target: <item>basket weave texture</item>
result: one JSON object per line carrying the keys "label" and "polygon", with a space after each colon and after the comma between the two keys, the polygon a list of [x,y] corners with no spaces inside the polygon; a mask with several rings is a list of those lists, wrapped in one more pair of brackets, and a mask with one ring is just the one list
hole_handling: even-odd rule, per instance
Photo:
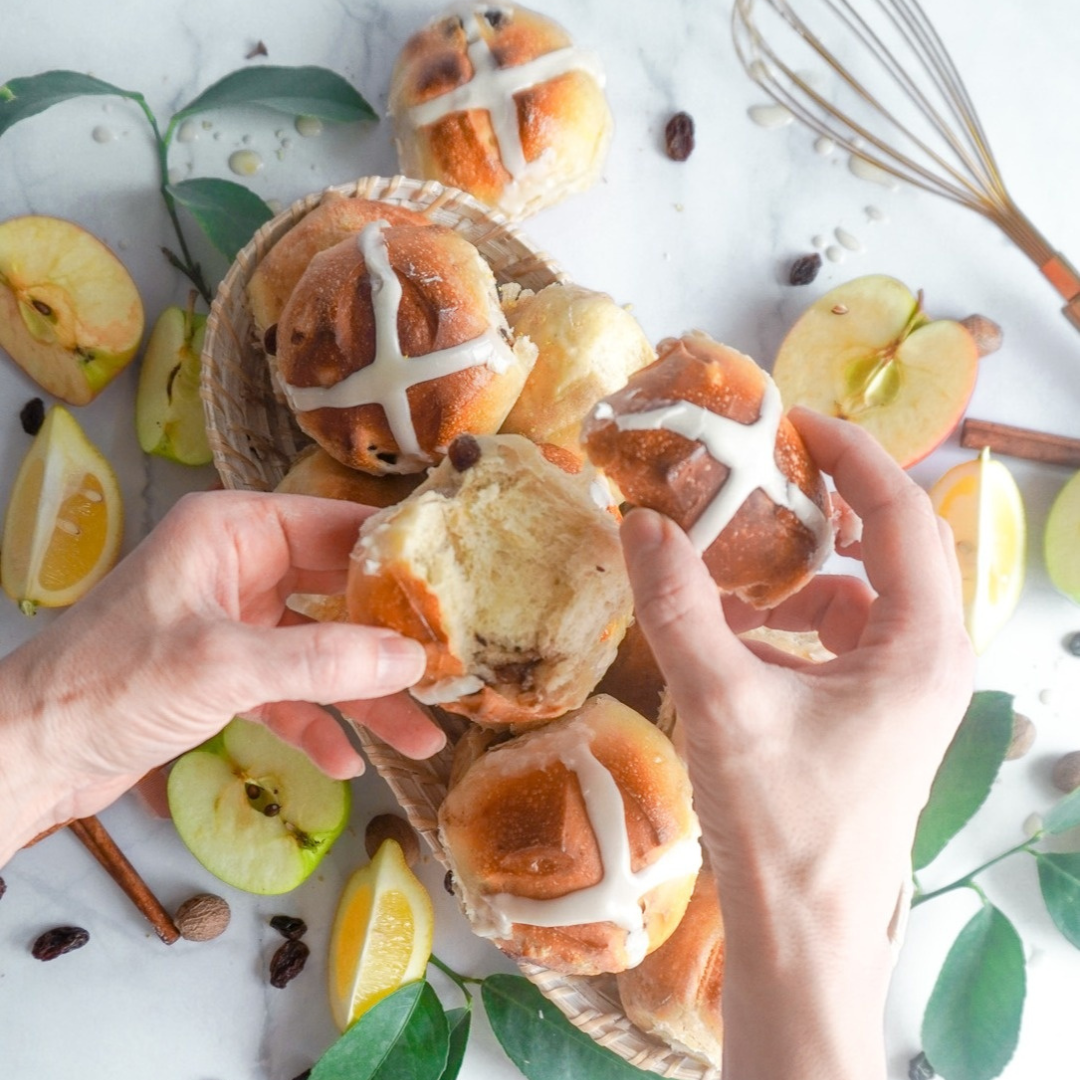
{"label": "basket weave texture", "polygon": [[[270,491],[282,480],[296,454],[311,442],[298,428],[288,408],[274,397],[266,358],[255,331],[246,295],[247,284],[268,250],[306,214],[319,205],[324,193],[319,191],[299,200],[263,226],[238,256],[220,286],[208,319],[202,355],[201,393],[215,466],[226,489]],[[342,194],[389,202],[425,213],[432,221],[455,229],[472,242],[487,260],[500,284],[517,283],[534,291],[568,279],[558,265],[528,242],[503,216],[487,208],[467,194],[432,181],[424,182],[400,177],[368,177],[331,189]],[[718,1080],[720,1072],[646,1034],[629,1021],[621,1005],[614,976],[587,977],[567,975],[524,962],[520,969],[581,1031],[637,1067],[674,1080]],[[448,862],[438,834],[437,814],[447,791],[453,747],[468,721],[442,713],[438,715],[449,738],[444,751],[422,762],[408,759],[361,727],[357,733],[370,762],[390,786],[407,817],[443,864]]]}

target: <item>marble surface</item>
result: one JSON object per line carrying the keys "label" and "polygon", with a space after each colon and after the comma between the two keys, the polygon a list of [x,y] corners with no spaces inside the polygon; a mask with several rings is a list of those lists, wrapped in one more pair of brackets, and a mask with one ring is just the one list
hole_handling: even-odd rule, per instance
{"label": "marble surface", "polygon": [[[979,310],[1005,328],[1004,349],[984,361],[969,415],[1077,435],[1080,410],[1080,337],[1059,313],[1060,300],[1031,264],[990,223],[969,211],[909,187],[890,189],[852,176],[842,154],[822,155],[799,125],[766,130],[747,115],[766,100],[740,69],[731,44],[729,3],[546,0],[542,7],[603,57],[617,130],[602,180],[595,188],[530,220],[524,229],[578,281],[629,303],[652,340],[697,326],[768,363],[802,306],[831,286],[860,274],[884,271],[924,290],[931,312],[959,317]],[[102,813],[102,819],[168,907],[201,890],[222,891],[233,905],[234,925],[217,943],[163,946],[71,835],[63,832],[20,854],[2,871],[8,887],[0,908],[0,1068],[12,1080],[163,1078],[170,1080],[289,1080],[312,1062],[335,1035],[324,998],[321,954],[339,887],[363,857],[362,826],[373,813],[394,806],[389,789],[371,774],[355,784],[354,823],[315,877],[291,896],[267,900],[236,893],[212,879],[184,849],[168,821],[155,818],[131,795]],[[248,63],[321,64],[348,77],[383,115],[392,58],[407,36],[437,9],[425,0],[188,0],[183,5],[136,0],[7,2],[0,37],[0,79],[66,67],[142,92],[161,121],[218,78]],[[1064,106],[1080,94],[1080,26],[1062,0],[1020,6],[1005,0],[957,0],[933,12],[980,112],[1014,197],[1059,249],[1080,260],[1080,217],[1074,210],[1080,140]],[[99,97],[67,103],[16,127],[0,139],[0,218],[34,212],[68,217],[99,235],[120,255],[140,286],[149,320],[188,291],[158,250],[173,239],[155,187],[155,159],[143,117],[130,102]],[[1064,651],[1063,637],[1080,628],[1080,610],[1050,587],[1040,551],[1049,502],[1071,474],[1067,469],[1008,461],[1024,493],[1030,531],[1027,577],[1020,610],[979,662],[979,686],[1008,691],[1039,728],[1033,752],[1005,768],[984,809],[923,877],[927,888],[946,882],[1021,840],[1027,817],[1053,804],[1049,767],[1060,753],[1080,746],[1080,660]],[[194,142],[175,145],[169,163],[177,176],[229,176],[227,157],[242,145],[258,151],[266,166],[246,183],[278,204],[353,176],[396,172],[388,121],[325,129],[319,137],[301,137],[289,116],[232,111],[208,115]],[[1028,999],[1019,1051],[1003,1075],[1012,1080],[1059,1080],[1076,1075],[1072,1040],[1079,956],[1055,931],[1041,904],[1032,862],[1014,858],[982,877],[986,893],[1018,926],[1028,953]],[[134,366],[77,417],[117,468],[127,506],[125,546],[131,548],[182,492],[210,484],[211,469],[188,469],[140,454],[133,431]],[[920,1017],[945,951],[977,901],[967,893],[951,895],[914,912],[886,1019],[890,1075],[900,1080],[919,1045]],[[435,951],[459,970],[480,974],[511,967],[492,948],[472,937],[442,887],[442,870],[428,857],[420,870],[439,908]],[[277,941],[265,918],[279,911],[302,915],[311,925],[312,967],[284,992],[269,988],[263,972]],[[8,359],[0,356],[0,505],[28,443],[16,416],[37,389]],[[861,244],[803,289],[784,283],[791,260],[840,227]],[[92,946],[48,966],[29,958],[29,944],[45,927],[73,921],[91,928]],[[487,1080],[518,1076],[479,1017],[462,1076]],[[663,123],[680,108],[696,117],[698,147],[684,164],[662,153]],[[0,650],[10,650],[56,616],[45,612],[27,621],[5,600],[0,609]],[[926,484],[967,455],[953,439],[913,471]],[[267,59],[245,59],[259,40]],[[214,278],[226,269],[206,253]]]}

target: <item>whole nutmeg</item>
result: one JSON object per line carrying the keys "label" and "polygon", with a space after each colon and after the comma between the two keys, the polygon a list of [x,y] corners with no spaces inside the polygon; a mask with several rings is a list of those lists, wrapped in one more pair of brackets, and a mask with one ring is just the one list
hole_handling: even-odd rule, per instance
{"label": "whole nutmeg", "polygon": [[194,941],[208,941],[220,936],[229,925],[231,914],[227,901],[220,896],[205,893],[193,896],[181,904],[175,915],[175,922],[183,938]]}
{"label": "whole nutmeg", "polygon": [[972,314],[959,321],[965,327],[973,338],[980,358],[997,351],[1001,347],[1003,340],[1003,332],[1000,326],[992,320],[980,314]]}
{"label": "whole nutmeg", "polygon": [[385,839],[394,839],[401,848],[407,865],[413,867],[420,857],[420,848],[418,836],[408,821],[396,814],[389,813],[377,815],[370,820],[365,831],[365,849],[372,859]]}
{"label": "whole nutmeg", "polygon": [[1010,742],[1005,754],[1005,760],[1015,760],[1021,758],[1031,749],[1036,737],[1036,729],[1034,723],[1025,715],[1014,712],[1012,734]]}
{"label": "whole nutmeg", "polygon": [[1052,776],[1052,781],[1057,788],[1065,793],[1069,793],[1080,787],[1080,751],[1072,751],[1060,757],[1053,767]]}

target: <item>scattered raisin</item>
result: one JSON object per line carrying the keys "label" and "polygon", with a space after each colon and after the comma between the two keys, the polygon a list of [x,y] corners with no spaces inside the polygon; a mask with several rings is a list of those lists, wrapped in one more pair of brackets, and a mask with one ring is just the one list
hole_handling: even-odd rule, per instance
{"label": "scattered raisin", "polygon": [[454,894],[453,881],[453,875],[452,871],[448,870],[444,877],[443,885],[446,892],[452,895]]}
{"label": "scattered raisin", "polygon": [[816,277],[822,265],[822,256],[815,252],[800,257],[793,262],[789,274],[789,284],[796,286],[810,284]]}
{"label": "scattered raisin", "polygon": [[249,60],[259,56],[268,56],[268,50],[265,44],[262,40],[259,40],[253,48],[246,54],[245,59]]}
{"label": "scattered raisin", "polygon": [[459,472],[465,472],[479,461],[481,456],[481,447],[476,438],[470,434],[463,434],[456,437],[451,443],[448,450],[448,456],[453,467]]}
{"label": "scattered raisin", "polygon": [[1068,652],[1074,656],[1080,656],[1080,630],[1070,635],[1065,642],[1065,646]]}
{"label": "scattered raisin", "polygon": [[276,355],[277,351],[278,323],[273,323],[265,332],[263,338],[263,347],[265,352],[269,355]]}
{"label": "scattered raisin", "polygon": [[694,133],[694,122],[690,114],[680,111],[672,116],[668,121],[665,128],[665,149],[668,157],[676,161],[685,161],[691,154],[695,146]]}
{"label": "scattered raisin", "polygon": [[0,877],[0,898],[2,898],[6,891],[6,883],[2,877]]}
{"label": "scattered raisin", "polygon": [[289,940],[299,940],[307,931],[307,924],[302,918],[286,915],[275,915],[270,920],[270,926]]}
{"label": "scattered raisin", "polygon": [[312,1071],[310,1068],[305,1070],[300,1074],[293,1080],[309,1080]]}
{"label": "scattered raisin", "polygon": [[20,411],[20,422],[25,433],[32,436],[36,435],[42,426],[45,418],[45,407],[42,399],[36,397],[29,400]]}
{"label": "scattered raisin", "polygon": [[270,984],[276,988],[283,988],[303,970],[310,952],[309,948],[304,942],[294,939],[288,939],[280,946],[271,959],[270,968]]}
{"label": "scattered raisin", "polygon": [[909,1080],[932,1080],[937,1076],[936,1072],[926,1056],[925,1052],[921,1052],[909,1061],[908,1075]]}
{"label": "scattered raisin", "polygon": [[83,928],[71,926],[61,926],[49,930],[40,935],[33,944],[31,952],[35,959],[45,961],[52,960],[64,954],[83,947],[89,940],[89,933]]}
{"label": "scattered raisin", "polygon": [[507,13],[500,9],[496,8],[485,10],[484,17],[491,28],[497,30],[505,24],[508,20]]}

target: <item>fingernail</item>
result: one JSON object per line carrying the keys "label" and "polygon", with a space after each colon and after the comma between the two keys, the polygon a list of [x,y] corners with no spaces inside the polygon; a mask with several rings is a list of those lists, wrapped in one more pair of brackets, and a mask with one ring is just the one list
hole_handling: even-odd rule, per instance
{"label": "fingernail", "polygon": [[401,689],[417,682],[423,674],[426,666],[426,654],[423,646],[415,640],[395,634],[389,634],[379,639],[376,666],[376,678],[380,685]]}

